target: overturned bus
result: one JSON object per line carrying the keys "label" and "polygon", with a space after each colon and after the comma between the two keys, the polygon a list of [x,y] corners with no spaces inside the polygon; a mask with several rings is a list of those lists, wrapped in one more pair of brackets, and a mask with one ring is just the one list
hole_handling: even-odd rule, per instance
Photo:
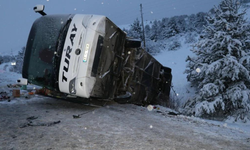
{"label": "overturned bus", "polygon": [[172,77],[170,68],[162,66],[159,62],[144,50],[141,47],[140,41],[134,40],[126,36],[126,33],[119,28],[110,20],[106,16],[77,14],[59,15],[47,15],[45,14],[34,22],[28,38],[24,59],[22,74],[23,79],[17,80],[21,83],[38,85],[50,91],[50,96],[56,96],[61,95],[85,99],[112,100],[122,103],[131,103],[140,105],[155,104],[167,105],[169,98],[170,89]]}

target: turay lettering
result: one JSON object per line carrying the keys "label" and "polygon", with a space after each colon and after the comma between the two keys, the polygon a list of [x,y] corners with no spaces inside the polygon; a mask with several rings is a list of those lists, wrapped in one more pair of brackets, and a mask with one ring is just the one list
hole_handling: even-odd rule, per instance
{"label": "turay lettering", "polygon": [[71,33],[69,37],[70,41],[71,41],[70,44],[72,45],[68,45],[66,51],[64,62],[62,77],[62,82],[67,82],[67,78],[66,74],[69,70],[70,62],[71,55],[69,54],[71,54],[74,43],[74,39],[76,35],[77,29],[75,24],[74,23],[72,30],[71,28]]}

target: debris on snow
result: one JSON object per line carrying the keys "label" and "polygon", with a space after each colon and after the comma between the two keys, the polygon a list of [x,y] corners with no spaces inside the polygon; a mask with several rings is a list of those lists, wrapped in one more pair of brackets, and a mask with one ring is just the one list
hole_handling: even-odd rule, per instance
{"label": "debris on snow", "polygon": [[55,125],[60,123],[62,121],[58,120],[60,121],[45,122],[46,123],[40,122],[35,123],[31,121],[29,121],[26,123],[20,126],[20,128],[23,128],[31,126],[47,126],[47,127]]}
{"label": "debris on snow", "polygon": [[147,107],[148,111],[152,111],[154,107],[152,105],[148,105]]}
{"label": "debris on snow", "polygon": [[3,100],[9,100],[10,99],[10,95],[9,97],[7,92],[0,92],[0,101]]}

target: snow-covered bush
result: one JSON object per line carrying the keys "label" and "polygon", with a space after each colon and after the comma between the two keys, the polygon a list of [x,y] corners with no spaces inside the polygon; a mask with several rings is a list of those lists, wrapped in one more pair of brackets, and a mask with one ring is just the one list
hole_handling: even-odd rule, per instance
{"label": "snow-covered bush", "polygon": [[214,13],[208,15],[207,20],[208,24],[198,42],[193,46],[192,51],[196,56],[187,58],[187,63],[188,61],[186,72],[188,81],[190,81],[193,86],[197,88],[197,95],[186,104],[186,109],[188,113],[192,113],[197,116],[210,117],[219,117],[228,116],[240,112],[239,116],[249,111],[250,107],[250,102],[249,98],[250,94],[250,41],[249,26],[244,18],[245,11],[240,12],[240,3],[236,0],[223,0],[218,6],[214,8]]}
{"label": "snow-covered bush", "polygon": [[170,49],[170,51],[179,49],[181,47],[181,43],[178,39],[174,39],[174,40],[170,42],[168,49],[169,51]]}
{"label": "snow-covered bush", "polygon": [[149,40],[147,40],[146,43],[147,43],[146,47],[146,51],[152,55],[154,55],[160,53],[161,50],[160,46],[161,47],[159,43],[160,42],[156,42]]}
{"label": "snow-covered bush", "polygon": [[184,42],[187,43],[193,43],[197,42],[197,38],[198,34],[195,32],[187,32],[189,33],[185,34],[185,38],[184,36],[185,40]]}

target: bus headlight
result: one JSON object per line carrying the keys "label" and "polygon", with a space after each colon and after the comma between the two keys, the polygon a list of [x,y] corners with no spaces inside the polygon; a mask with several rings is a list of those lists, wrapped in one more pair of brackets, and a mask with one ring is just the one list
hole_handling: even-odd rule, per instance
{"label": "bus headlight", "polygon": [[76,94],[75,83],[75,78],[73,79],[69,82],[69,93],[72,94]]}
{"label": "bus headlight", "polygon": [[86,44],[83,58],[83,62],[87,62],[87,59],[89,51],[90,45],[88,44]]}

